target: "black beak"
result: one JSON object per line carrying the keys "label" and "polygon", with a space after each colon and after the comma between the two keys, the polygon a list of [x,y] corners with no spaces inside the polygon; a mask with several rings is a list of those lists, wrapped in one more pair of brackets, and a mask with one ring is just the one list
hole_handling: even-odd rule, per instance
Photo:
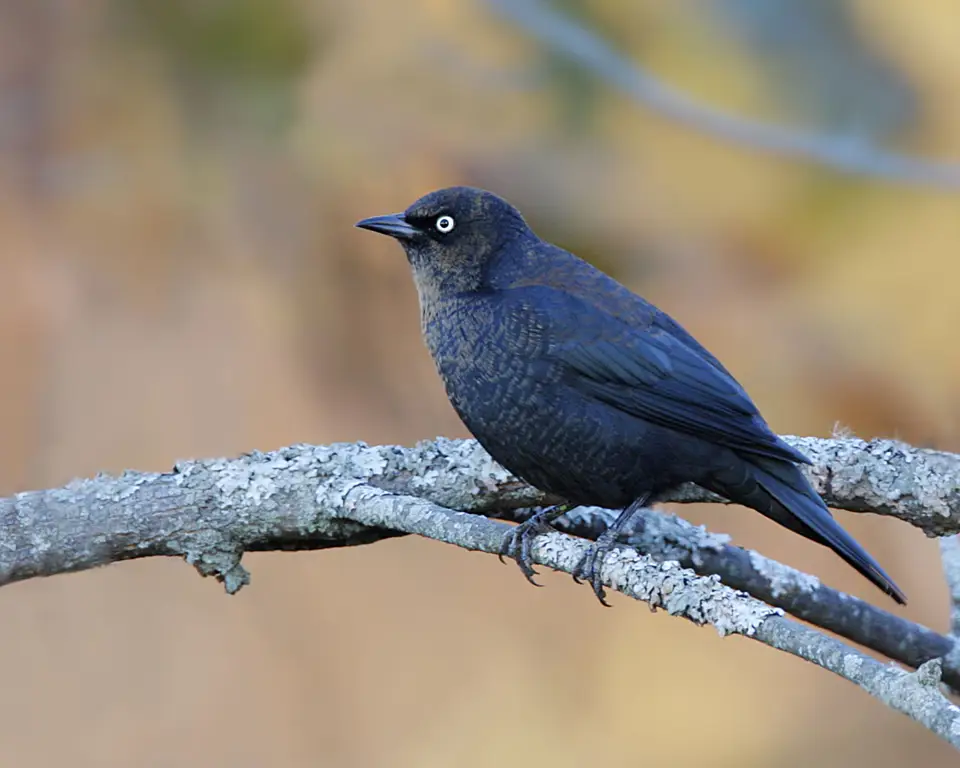
{"label": "black beak", "polygon": [[393,214],[372,217],[364,219],[356,223],[356,227],[387,235],[400,240],[410,239],[418,234],[418,230],[405,221],[403,214]]}

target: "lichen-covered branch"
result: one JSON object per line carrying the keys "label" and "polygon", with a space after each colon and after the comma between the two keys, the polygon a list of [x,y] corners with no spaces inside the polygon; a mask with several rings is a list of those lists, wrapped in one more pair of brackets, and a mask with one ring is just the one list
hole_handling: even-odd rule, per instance
{"label": "lichen-covered branch", "polygon": [[[616,549],[605,557],[602,569],[604,584],[619,592],[701,625],[710,624],[722,634],[740,634],[802,658],[851,681],[886,705],[909,716],[960,750],[960,709],[943,696],[939,689],[941,665],[939,659],[929,662],[911,674],[891,664],[884,664],[818,631],[782,616],[780,611],[748,595],[728,588],[715,577],[702,577],[674,562],[662,562],[626,549]],[[415,497],[398,496],[370,486],[357,485],[343,496],[343,515],[376,526],[390,526],[472,550],[499,553],[508,529],[504,525],[479,516],[453,511]],[[532,554],[537,563],[571,574],[585,553],[586,542],[557,532],[540,536],[534,542]]]}
{"label": "lichen-covered branch", "polygon": [[930,537],[960,532],[960,456],[951,453],[919,448],[894,440],[882,439],[866,441],[854,438],[837,438],[831,439],[789,437],[788,441],[814,462],[807,475],[830,506],[856,512],[867,512],[896,517],[921,529]]}
{"label": "lichen-covered branch", "polygon": [[[23,493],[0,501],[0,583],[79,570],[137,557],[182,556],[204,575],[216,575],[232,593],[249,581],[239,559],[251,550],[321,548],[365,543],[410,532],[488,552],[498,551],[506,526],[470,512],[502,516],[552,501],[507,473],[473,441],[438,440],[411,448],[357,444],[294,446],[270,453],[253,453],[236,459],[181,462],[169,473],[135,473],[76,481],[61,489]],[[929,661],[931,647],[949,647],[948,674],[952,675],[952,641],[816,584],[816,580],[729,545],[721,538],[651,511],[634,542],[654,558],[621,548],[608,556],[603,574],[613,588],[724,632],[748,635],[835,671],[954,743],[960,743],[960,721],[931,680],[941,674]],[[959,530],[958,456],[916,449],[889,441],[828,440],[785,438],[815,460],[809,475],[832,506],[891,514],[931,532]],[[805,598],[818,611],[817,600],[834,606],[837,615],[819,622],[910,664],[926,662],[916,676],[882,664],[824,635],[783,618],[776,608],[685,569],[675,559],[788,606],[801,617]],[[533,555],[542,564],[569,572],[586,544],[558,533],[538,538]],[[568,518],[588,533],[590,519],[605,512],[583,509]],[[716,500],[698,489],[682,488],[672,501]]]}
{"label": "lichen-covered branch", "polygon": [[942,562],[951,600],[951,636],[955,639],[960,638],[960,535],[944,536],[939,540]]}
{"label": "lichen-covered branch", "polygon": [[[636,532],[623,538],[625,544],[660,561],[673,561],[704,576],[715,575],[727,586],[747,593],[794,616],[914,668],[934,659],[944,659],[943,681],[954,690],[960,690],[960,666],[952,660],[952,654],[957,653],[955,640],[823,584],[817,578],[748,550],[729,544],[729,536],[712,533],[681,518],[647,509],[638,513],[635,523]],[[559,531],[594,541],[615,519],[617,512],[592,507],[580,507],[560,518],[554,525]],[[530,517],[532,509],[499,512],[497,518],[520,522]]]}
{"label": "lichen-covered branch", "polygon": [[[504,471],[473,441],[439,440],[409,448],[347,444],[318,447],[300,445],[265,454],[254,453],[232,460],[181,462],[169,473],[129,473],[74,482],[61,489],[23,493],[0,501],[0,583],[92,567],[130,558],[158,555],[183,555],[203,571],[219,575],[233,592],[247,579],[239,564],[239,556],[250,549],[337,546],[361,542],[386,535],[343,520],[334,522],[329,503],[319,505],[341,482],[361,482],[461,510],[485,513],[499,509],[535,506],[550,500]],[[831,506],[896,516],[932,535],[960,532],[960,456],[914,448],[896,442],[786,437],[815,461],[807,473]],[[719,498],[694,487],[685,487],[669,499],[675,501],[715,501]]]}
{"label": "lichen-covered branch", "polygon": [[[942,563],[951,601],[950,606],[951,624],[950,635],[951,647],[949,651],[943,654],[945,669],[960,669],[960,534],[950,535],[939,539]],[[948,684],[955,690],[960,690],[956,684],[948,680]]]}

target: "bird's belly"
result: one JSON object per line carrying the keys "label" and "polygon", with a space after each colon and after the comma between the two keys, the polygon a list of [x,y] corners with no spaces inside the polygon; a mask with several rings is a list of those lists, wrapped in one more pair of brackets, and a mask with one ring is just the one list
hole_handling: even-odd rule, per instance
{"label": "bird's belly", "polygon": [[660,489],[670,472],[655,444],[658,430],[642,421],[620,414],[611,416],[610,408],[570,393],[547,375],[543,378],[531,377],[529,369],[518,386],[516,376],[505,375],[503,381],[488,380],[468,393],[456,387],[449,390],[451,400],[466,425],[491,455],[510,471],[542,490],[574,503],[616,508],[625,506],[641,494]]}

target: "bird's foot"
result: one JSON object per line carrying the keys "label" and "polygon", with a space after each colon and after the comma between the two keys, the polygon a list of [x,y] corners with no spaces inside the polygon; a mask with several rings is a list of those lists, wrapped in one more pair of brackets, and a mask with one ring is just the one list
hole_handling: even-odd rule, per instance
{"label": "bird's foot", "polygon": [[639,509],[643,508],[653,497],[648,493],[637,497],[597,539],[589,548],[573,572],[573,577],[576,582],[589,581],[596,596],[602,605],[610,607],[605,600],[605,592],[602,581],[602,566],[605,556],[615,545],[622,532],[627,529]]}
{"label": "bird's foot", "polygon": [[498,557],[502,563],[505,556],[514,559],[527,580],[536,586],[541,586],[532,578],[537,575],[532,565],[532,542],[538,536],[555,530],[550,523],[574,507],[562,504],[539,511],[527,520],[517,525],[509,532],[505,538]]}
{"label": "bird's foot", "polygon": [[573,578],[577,583],[586,582],[590,583],[597,598],[603,606],[610,607],[605,598],[605,591],[602,581],[602,566],[605,557],[616,544],[619,532],[611,528],[603,532],[594,543],[590,544],[585,554],[573,572]]}

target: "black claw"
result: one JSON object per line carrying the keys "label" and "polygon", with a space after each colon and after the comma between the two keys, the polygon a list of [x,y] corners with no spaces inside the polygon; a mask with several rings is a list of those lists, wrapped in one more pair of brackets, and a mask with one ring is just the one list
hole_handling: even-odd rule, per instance
{"label": "black claw", "polygon": [[589,548],[573,572],[573,578],[578,584],[584,581],[589,581],[599,602],[606,607],[612,607],[605,601],[605,591],[602,581],[601,568],[598,564],[602,564],[604,557],[615,546],[620,535],[635,515],[636,511],[645,505],[651,496],[645,495],[638,498],[619,515],[612,525],[605,530]]}
{"label": "black claw", "polygon": [[[520,544],[520,561],[527,566],[532,574],[536,574],[532,566],[532,543],[535,535],[525,535],[521,537]],[[528,575],[528,580],[533,581]]]}
{"label": "black claw", "polygon": [[499,555],[502,563],[505,555],[515,561],[526,579],[536,586],[541,586],[532,578],[538,574],[533,567],[531,552],[532,548],[531,541],[539,533],[538,526],[528,526],[526,521],[509,533],[505,539]]}
{"label": "black claw", "polygon": [[599,602],[605,607],[612,607],[605,599],[605,591],[603,586],[599,569],[598,568],[594,575],[593,584],[592,584],[594,592]]}
{"label": "black claw", "polygon": [[602,582],[601,570],[598,564],[609,550],[609,545],[605,546],[598,542],[590,546],[572,574],[576,583],[589,582],[598,600],[606,607],[610,607],[605,598],[605,592]]}
{"label": "black claw", "polygon": [[530,533],[529,529],[522,530],[525,523],[518,526],[506,536],[499,555],[502,563],[505,555],[515,561],[526,579],[536,586],[541,586],[534,581],[533,577],[537,575],[531,564],[529,539]]}
{"label": "black claw", "polygon": [[605,599],[605,590],[602,581],[602,563],[605,556],[615,546],[617,532],[609,529],[595,542],[591,544],[572,574],[576,583],[589,582],[599,602],[606,607],[612,607]]}
{"label": "black claw", "polygon": [[549,522],[566,512],[570,508],[563,505],[559,505],[539,512],[510,531],[505,538],[498,555],[502,563],[504,556],[509,557],[515,561],[527,580],[535,586],[540,587],[533,577],[537,575],[532,564],[532,547],[534,539],[541,534],[555,530]]}

